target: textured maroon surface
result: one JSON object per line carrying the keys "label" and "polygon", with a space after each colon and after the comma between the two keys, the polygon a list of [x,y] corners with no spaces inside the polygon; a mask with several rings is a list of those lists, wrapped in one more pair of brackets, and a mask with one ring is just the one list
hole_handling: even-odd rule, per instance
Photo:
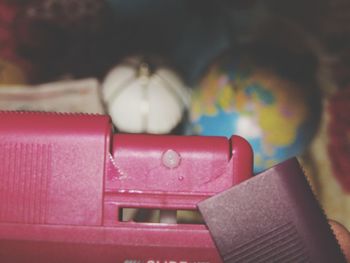
{"label": "textured maroon surface", "polygon": [[[195,210],[198,202],[227,189],[252,176],[252,152],[248,143],[237,135],[229,139],[217,137],[200,137],[112,134],[112,128],[109,117],[100,115],[63,114],[20,112],[0,112],[0,263],[25,262],[85,262],[124,262],[124,260],[149,260],[201,262],[221,262],[218,253],[205,225],[125,222],[120,221],[120,208],[135,208]],[[162,156],[169,150],[174,150],[180,157],[180,161],[176,167],[165,167]]]}
{"label": "textured maroon surface", "polygon": [[200,203],[199,208],[220,252],[224,262],[319,262],[346,262],[338,244],[328,224],[326,217],[318,204],[296,159],[290,159],[222,193]]}
{"label": "textured maroon surface", "polygon": [[328,126],[328,131],[329,139],[328,144],[329,158],[330,158],[334,174],[342,187],[343,190],[350,193],[350,123],[350,117],[349,113],[350,109],[350,84],[345,87],[337,91],[335,95],[329,100],[329,104],[328,111],[329,109],[330,120]]}

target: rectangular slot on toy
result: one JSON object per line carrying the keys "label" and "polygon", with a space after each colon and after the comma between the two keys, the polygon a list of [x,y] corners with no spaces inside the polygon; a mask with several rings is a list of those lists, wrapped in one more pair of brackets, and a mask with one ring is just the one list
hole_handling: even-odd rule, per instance
{"label": "rectangular slot on toy", "polygon": [[124,222],[149,223],[155,223],[178,224],[204,224],[204,221],[199,211],[197,210],[168,210],[164,209],[142,208],[120,208],[119,215],[119,221]]}

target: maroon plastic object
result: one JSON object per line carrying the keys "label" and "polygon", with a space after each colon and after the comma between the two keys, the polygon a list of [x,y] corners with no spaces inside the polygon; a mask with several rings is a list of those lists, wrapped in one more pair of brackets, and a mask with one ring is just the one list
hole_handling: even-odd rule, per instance
{"label": "maroon plastic object", "polygon": [[349,178],[350,170],[350,141],[349,137],[350,131],[350,117],[348,113],[350,110],[350,84],[337,91],[330,99],[328,105],[328,114],[330,118],[327,129],[329,138],[328,141],[328,155],[331,161],[333,173],[344,191],[350,194],[350,176]]}
{"label": "maroon plastic object", "polygon": [[110,117],[102,115],[84,115],[19,112],[0,112],[0,263],[27,262],[43,263],[82,262],[114,262],[221,262],[218,252],[205,225],[198,224],[155,223],[123,221],[120,214],[123,208],[144,208],[174,210],[196,210],[198,202],[227,189],[252,176],[252,152],[248,143],[237,135],[228,140],[223,137],[168,136],[113,134]]}
{"label": "maroon plastic object", "polygon": [[228,263],[235,262],[245,263],[250,262],[258,263],[263,262],[304,262],[327,263],[331,262],[346,263],[345,258],[329,225],[327,219],[314,196],[310,187],[296,158],[286,161],[233,188],[202,202],[198,206],[210,231],[224,261]]}

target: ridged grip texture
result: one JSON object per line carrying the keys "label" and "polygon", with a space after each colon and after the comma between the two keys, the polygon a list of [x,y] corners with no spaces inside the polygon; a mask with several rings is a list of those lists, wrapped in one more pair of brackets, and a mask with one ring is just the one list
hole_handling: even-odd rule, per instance
{"label": "ridged grip texture", "polygon": [[297,160],[293,158],[282,163],[220,194],[202,202],[198,205],[201,212],[224,261],[229,263],[238,262],[304,262],[327,263],[331,262],[346,263],[345,258],[329,225],[326,217],[313,194],[309,185]]}
{"label": "ridged grip texture", "polygon": [[52,149],[51,145],[40,144],[8,143],[4,143],[0,145],[0,160],[2,160],[2,165],[0,165],[0,200],[0,221],[7,222],[42,223],[46,223],[48,186],[51,172],[51,155]]}

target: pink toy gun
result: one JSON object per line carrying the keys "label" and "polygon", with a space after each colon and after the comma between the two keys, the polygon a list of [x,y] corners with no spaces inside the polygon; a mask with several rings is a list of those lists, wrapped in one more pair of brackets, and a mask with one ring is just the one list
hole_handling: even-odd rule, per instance
{"label": "pink toy gun", "polygon": [[[0,262],[5,263],[11,262],[60,263],[64,262],[143,263],[166,263],[222,262],[205,224],[180,224],[172,216],[171,211],[182,210],[194,211],[199,202],[227,189],[252,176],[252,152],[248,143],[237,135],[228,140],[222,137],[169,136],[113,134],[109,116],[98,115],[39,113],[27,112],[0,112]],[[128,209],[156,209],[161,211],[160,223],[138,222],[126,219],[124,213]]]}

